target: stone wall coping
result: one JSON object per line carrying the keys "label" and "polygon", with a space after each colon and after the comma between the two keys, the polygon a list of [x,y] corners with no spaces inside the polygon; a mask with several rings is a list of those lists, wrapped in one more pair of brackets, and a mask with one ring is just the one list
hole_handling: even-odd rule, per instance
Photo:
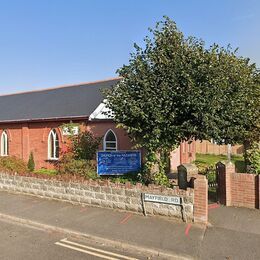
{"label": "stone wall coping", "polygon": [[112,182],[109,180],[98,180],[86,179],[82,177],[77,176],[68,174],[60,175],[49,175],[30,173],[24,173],[0,172],[0,176],[5,175],[9,177],[13,176],[13,177],[18,179],[22,177],[25,182],[26,178],[29,181],[46,182],[50,182],[55,183],[58,187],[62,184],[71,185],[82,185],[98,187],[108,187],[122,189],[139,191],[140,192],[151,192],[166,195],[170,195],[189,196],[193,195],[195,189],[191,188],[187,188],[187,190],[183,190],[176,186],[172,188],[168,188],[164,186],[154,185],[156,184],[150,184],[147,186],[140,183],[133,184],[127,181],[125,184],[117,182]]}

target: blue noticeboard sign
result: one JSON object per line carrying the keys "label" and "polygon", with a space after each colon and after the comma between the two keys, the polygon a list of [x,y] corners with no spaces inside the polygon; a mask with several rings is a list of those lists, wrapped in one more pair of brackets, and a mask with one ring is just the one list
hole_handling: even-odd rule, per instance
{"label": "blue noticeboard sign", "polygon": [[141,168],[141,155],[140,151],[99,151],[101,152],[97,152],[97,173],[100,175],[121,175],[125,174],[139,171]]}

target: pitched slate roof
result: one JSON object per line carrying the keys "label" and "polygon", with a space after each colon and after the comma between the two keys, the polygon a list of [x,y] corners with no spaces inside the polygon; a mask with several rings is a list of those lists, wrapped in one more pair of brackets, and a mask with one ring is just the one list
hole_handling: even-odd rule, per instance
{"label": "pitched slate roof", "polygon": [[86,117],[90,116],[91,114],[103,100],[103,96],[100,90],[105,88],[109,88],[118,82],[121,78],[116,78],[108,80],[72,85],[50,89],[41,90],[0,96],[0,122],[24,121],[61,118]]}

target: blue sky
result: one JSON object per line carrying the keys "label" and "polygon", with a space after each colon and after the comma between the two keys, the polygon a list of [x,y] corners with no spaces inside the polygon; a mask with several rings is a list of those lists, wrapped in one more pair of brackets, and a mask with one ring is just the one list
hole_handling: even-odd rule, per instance
{"label": "blue sky", "polygon": [[231,44],[234,48],[239,47],[239,54],[250,58],[260,66],[260,0],[139,0],[7,0],[0,0],[0,94],[43,88],[66,84],[98,80],[116,76],[116,71],[122,64],[127,63],[130,53],[133,49],[134,42],[141,44],[144,37],[148,32],[146,28],[151,27],[165,15],[175,20],[179,28],[186,36],[191,35],[201,38],[209,45],[215,42],[221,45]]}

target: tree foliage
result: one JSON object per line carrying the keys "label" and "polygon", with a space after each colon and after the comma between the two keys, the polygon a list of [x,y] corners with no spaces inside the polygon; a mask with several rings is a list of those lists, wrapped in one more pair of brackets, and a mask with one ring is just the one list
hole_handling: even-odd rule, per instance
{"label": "tree foliage", "polygon": [[259,72],[254,64],[251,64],[249,60],[237,55],[237,50],[233,50],[230,46],[226,48],[214,44],[207,49],[203,41],[193,37],[185,37],[173,21],[166,17],[163,21],[157,23],[155,29],[149,29],[151,35],[144,38],[145,47],[141,47],[135,44],[135,52],[132,53],[128,64],[121,67],[117,72],[124,78],[116,86],[106,92],[107,106],[113,111],[113,115],[117,123],[124,128],[139,147],[144,147],[147,151],[155,152],[173,149],[185,140],[207,140],[213,138],[220,143],[224,140],[225,143],[232,143],[240,142],[253,131],[258,132],[259,128],[259,102],[260,98],[259,85]]}

